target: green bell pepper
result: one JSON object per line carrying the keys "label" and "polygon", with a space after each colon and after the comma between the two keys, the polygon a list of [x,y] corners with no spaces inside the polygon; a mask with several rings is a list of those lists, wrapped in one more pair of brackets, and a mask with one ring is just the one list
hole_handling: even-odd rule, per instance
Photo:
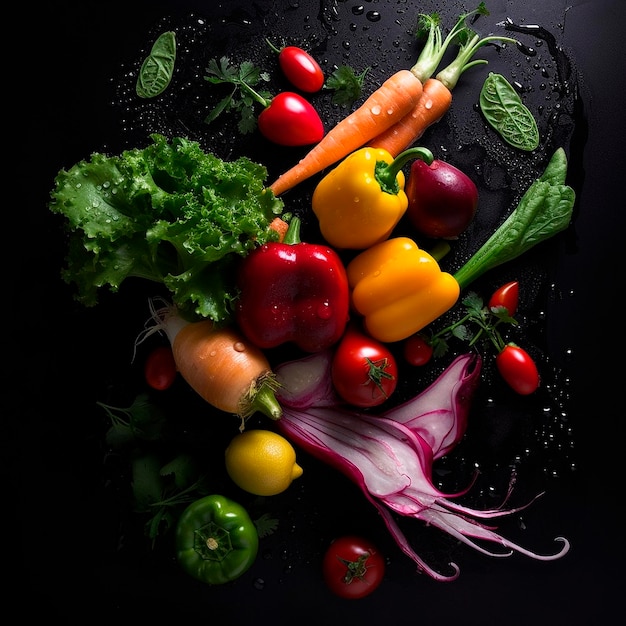
{"label": "green bell pepper", "polygon": [[188,574],[201,581],[212,585],[225,583],[240,577],[255,561],[258,551],[258,535],[256,526],[243,506],[221,495],[209,495],[193,502],[184,510],[177,523],[175,540],[177,561]]}

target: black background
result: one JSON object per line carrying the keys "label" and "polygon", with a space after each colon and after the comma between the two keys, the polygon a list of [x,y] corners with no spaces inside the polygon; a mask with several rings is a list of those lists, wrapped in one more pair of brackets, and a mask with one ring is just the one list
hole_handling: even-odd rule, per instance
{"label": "black background", "polygon": [[[454,555],[462,574],[454,583],[437,583],[415,573],[413,565],[396,548],[373,511],[343,478],[313,463],[311,480],[297,494],[280,494],[273,503],[287,518],[279,536],[270,538],[253,569],[233,584],[213,589],[192,582],[180,573],[165,549],[156,555],[118,535],[128,520],[117,508],[116,491],[103,481],[102,416],[94,410],[94,401],[127,380],[125,354],[141,326],[143,311],[122,312],[114,295],[103,297],[102,312],[83,311],[59,277],[65,244],[46,206],[56,173],[98,150],[118,150],[144,130],[122,136],[115,88],[168,16],[233,14],[241,4],[253,15],[263,15],[264,3],[155,2],[131,4],[58,2],[36,10],[16,8],[4,27],[20,33],[5,64],[10,65],[5,159],[10,163],[5,204],[4,247],[6,372],[4,457],[8,458],[5,545],[18,564],[5,572],[22,596],[17,605],[21,618],[58,618],[65,624],[82,624],[105,618],[153,619],[157,623],[174,617],[242,625],[261,620],[285,623],[308,618],[332,623],[374,623],[399,617],[409,623],[470,624],[604,624],[619,609],[623,585],[624,533],[621,518],[624,397],[620,385],[623,312],[617,300],[622,288],[624,213],[623,99],[626,61],[621,41],[626,5],[620,0],[576,1],[528,0],[524,2],[487,2],[492,15],[510,16],[519,22],[561,25],[556,35],[578,68],[585,117],[577,130],[574,186],[578,195],[574,228],[559,246],[552,277],[565,297],[547,303],[547,347],[556,355],[567,354],[572,398],[569,418],[576,425],[576,472],[550,484],[550,492],[527,515],[544,541],[561,533],[573,542],[571,552],[558,562],[542,563],[519,556],[496,560],[461,550]],[[350,602],[335,599],[325,588],[319,572],[319,557],[327,539],[340,528],[372,533],[391,560],[383,586],[365,600]],[[286,9],[277,22],[295,37],[310,36],[302,17],[310,5],[310,25],[334,3],[273,3]],[[253,143],[249,149],[277,172],[291,155],[272,162],[273,148],[261,154]],[[363,2],[364,8],[382,11],[395,3]],[[383,73],[398,62],[389,56],[377,68]],[[418,13],[420,2],[396,3]],[[144,302],[142,293],[129,297],[131,302]]]}

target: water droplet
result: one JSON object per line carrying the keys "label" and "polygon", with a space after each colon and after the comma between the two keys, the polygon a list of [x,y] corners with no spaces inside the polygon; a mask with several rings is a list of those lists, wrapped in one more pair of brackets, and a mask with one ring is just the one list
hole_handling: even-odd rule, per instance
{"label": "water droplet", "polygon": [[265,585],[265,583],[264,579],[260,578],[256,578],[253,584],[255,588],[260,590],[264,589]]}
{"label": "water droplet", "polygon": [[316,315],[321,319],[326,320],[331,318],[333,311],[330,305],[327,301],[319,304],[316,310]]}
{"label": "water droplet", "polygon": [[520,42],[517,43],[517,48],[524,54],[530,57],[534,57],[537,53],[535,49]]}
{"label": "water droplet", "polygon": [[361,15],[364,13],[364,9],[363,5],[356,5],[352,7],[352,13],[355,15]]}
{"label": "water droplet", "polygon": [[381,111],[381,107],[377,105],[373,107],[372,107],[371,111],[372,115],[380,115]]}
{"label": "water droplet", "polygon": [[236,341],[233,345],[233,349],[237,352],[244,352],[246,348],[244,343],[240,341]]}
{"label": "water droplet", "polygon": [[381,17],[381,14],[377,11],[368,11],[366,15],[366,18],[371,22],[376,22],[380,21]]}

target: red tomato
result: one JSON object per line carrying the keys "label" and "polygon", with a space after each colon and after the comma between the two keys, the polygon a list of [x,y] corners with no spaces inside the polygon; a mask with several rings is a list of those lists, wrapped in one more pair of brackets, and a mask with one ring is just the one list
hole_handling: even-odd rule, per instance
{"label": "red tomato", "polygon": [[172,351],[171,346],[158,346],[149,354],[145,362],[144,369],[144,376],[147,383],[150,387],[160,391],[165,390],[173,384],[177,374],[177,370]]}
{"label": "red tomato", "polygon": [[272,99],[268,107],[261,112],[258,118],[259,131],[268,139],[277,144],[287,146],[303,146],[319,142],[325,134],[323,123],[314,107],[300,95],[290,92],[281,92]]}
{"label": "red tomato", "polygon": [[504,348],[496,357],[496,362],[497,368],[501,375],[510,387],[520,395],[528,395],[534,392],[539,386],[540,379],[536,364],[532,358],[525,350],[509,342]]}
{"label": "red tomato", "polygon": [[325,583],[333,593],[340,597],[350,599],[360,599],[372,593],[382,582],[385,572],[385,564],[382,556],[374,544],[368,540],[357,536],[343,536],[333,541],[324,554],[322,566]]}
{"label": "red tomato", "polygon": [[427,364],[433,356],[433,346],[429,344],[426,338],[421,333],[415,333],[409,337],[404,341],[403,350],[405,360],[411,365],[416,366],[421,366]]}
{"label": "red tomato", "polygon": [[319,91],[323,86],[325,78],[322,69],[315,59],[308,53],[299,47],[293,46],[287,46],[280,51],[278,59],[280,67],[287,78],[295,87],[305,92],[311,93]]}
{"label": "red tomato", "polygon": [[335,349],[331,371],[332,381],[336,391],[342,399],[348,403],[358,407],[371,407],[381,405],[394,392],[397,386],[398,370],[395,358],[388,348],[382,343],[357,330],[354,326],[349,326]]}
{"label": "red tomato", "polygon": [[496,307],[504,307],[507,309],[509,316],[514,316],[517,310],[519,298],[519,285],[518,281],[511,281],[497,289],[492,295],[489,301],[488,305],[490,309]]}

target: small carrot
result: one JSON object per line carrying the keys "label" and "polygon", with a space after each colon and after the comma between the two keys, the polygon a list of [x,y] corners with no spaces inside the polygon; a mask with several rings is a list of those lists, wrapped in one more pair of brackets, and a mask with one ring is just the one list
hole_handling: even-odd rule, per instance
{"label": "small carrot", "polygon": [[439,79],[430,78],[423,84],[423,94],[416,106],[401,120],[373,139],[369,144],[372,148],[383,149],[395,157],[420,138],[427,128],[439,121],[448,111],[452,102],[452,92]]}
{"label": "small carrot", "polygon": [[281,242],[283,241],[289,227],[289,223],[277,216],[272,221],[269,225],[269,229],[276,231],[279,237],[278,241]]}
{"label": "small carrot", "polygon": [[[441,46],[444,50],[454,39],[460,41],[459,50],[455,59],[437,74],[435,78],[429,77],[424,82],[422,96],[413,109],[401,120],[381,133],[369,143],[370,147],[384,149],[395,157],[416,142],[429,127],[438,122],[449,109],[452,103],[452,91],[461,76],[468,68],[488,62],[481,59],[471,60],[478,49],[490,42],[506,42],[518,44],[517,40],[508,37],[490,36],[481,38],[466,25],[467,18],[476,13],[489,14],[482,2],[478,8],[473,11],[460,16],[457,22]],[[418,58],[418,63],[410,70],[419,74],[424,69]]]}
{"label": "small carrot", "polygon": [[368,97],[362,105],[342,120],[337,125],[327,132],[323,139],[310,150],[297,164],[284,173],[269,187],[276,197],[338,161],[356,149],[362,146],[406,115],[418,101],[422,93],[422,83],[410,70],[404,69],[398,71],[389,78]]}
{"label": "small carrot", "polygon": [[231,327],[221,327],[208,320],[190,322],[184,319],[171,304],[156,310],[151,302],[153,326],[144,332],[144,337],[154,331],[164,331],[170,342],[178,371],[191,388],[210,404],[220,410],[237,415],[242,420],[240,431],[244,428],[245,419],[259,410],[274,421],[282,416],[282,410],[273,392],[279,387],[270,365],[263,352],[244,338],[237,330]]}
{"label": "small carrot", "polygon": [[[359,108],[341,121],[297,164],[279,177],[270,187],[276,196],[288,190],[366,144],[372,145],[373,138],[385,136],[390,128],[394,129],[392,137],[399,133],[399,125],[404,119],[404,125],[411,130],[416,122],[408,124],[409,116],[422,99],[424,84],[436,70],[448,47],[458,35],[467,17],[476,12],[487,13],[483,2],[476,10],[461,17],[454,28],[444,40],[441,33],[439,14],[420,14],[418,25],[418,36],[426,35],[425,44],[416,62],[410,70],[400,70],[371,95]],[[384,111],[393,110],[393,114],[372,116],[374,110]],[[414,105],[405,110],[404,105],[414,96]],[[405,114],[399,115],[403,109]]]}

